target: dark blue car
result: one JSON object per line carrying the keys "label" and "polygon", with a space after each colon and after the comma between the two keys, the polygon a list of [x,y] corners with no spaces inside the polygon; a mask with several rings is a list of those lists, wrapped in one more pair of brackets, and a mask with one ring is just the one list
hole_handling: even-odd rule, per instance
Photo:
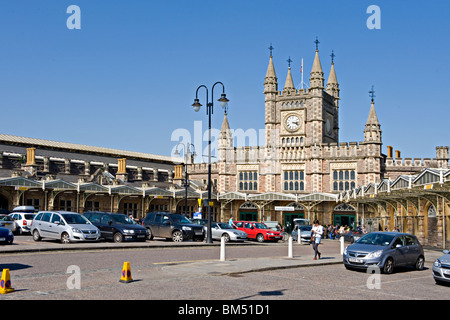
{"label": "dark blue car", "polygon": [[12,244],[14,240],[14,236],[11,230],[10,230],[6,228],[0,227],[0,243],[7,244]]}

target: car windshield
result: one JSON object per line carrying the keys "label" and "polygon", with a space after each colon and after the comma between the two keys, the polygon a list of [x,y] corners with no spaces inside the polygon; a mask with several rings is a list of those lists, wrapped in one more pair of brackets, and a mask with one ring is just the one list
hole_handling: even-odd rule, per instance
{"label": "car windshield", "polygon": [[173,222],[177,223],[188,224],[192,223],[191,221],[184,216],[179,214],[171,214],[170,216]]}
{"label": "car windshield", "polygon": [[255,228],[260,229],[269,229],[265,224],[261,223],[254,223]]}
{"label": "car windshield", "polygon": [[310,226],[301,226],[300,229],[302,231],[311,231],[312,229],[312,227]]}
{"label": "car windshield", "polygon": [[224,223],[218,223],[219,227],[222,229],[235,229],[229,225],[230,224]]}
{"label": "car windshield", "polygon": [[84,216],[77,214],[62,214],[62,216],[67,223],[70,224],[90,224],[89,220],[87,220]]}
{"label": "car windshield", "polygon": [[119,214],[117,215],[111,215],[113,222],[113,223],[118,224],[134,224],[133,220],[127,216],[125,215]]}
{"label": "car windshield", "polygon": [[387,246],[391,243],[395,236],[395,235],[384,234],[374,233],[369,233],[358,240],[356,243],[363,244],[373,245],[382,246]]}

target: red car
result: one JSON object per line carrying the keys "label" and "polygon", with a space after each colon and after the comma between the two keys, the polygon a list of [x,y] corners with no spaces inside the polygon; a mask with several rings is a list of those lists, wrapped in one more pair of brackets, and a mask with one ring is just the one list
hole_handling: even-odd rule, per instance
{"label": "red car", "polygon": [[272,230],[263,223],[252,221],[237,221],[233,223],[235,224],[236,229],[241,230],[247,233],[249,239],[255,239],[259,242],[270,241],[277,241],[282,239],[282,236],[280,232]]}

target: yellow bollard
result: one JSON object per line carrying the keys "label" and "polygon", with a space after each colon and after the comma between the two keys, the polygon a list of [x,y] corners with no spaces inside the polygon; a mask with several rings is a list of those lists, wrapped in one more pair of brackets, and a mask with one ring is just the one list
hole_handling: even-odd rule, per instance
{"label": "yellow bollard", "polygon": [[10,293],[15,291],[14,288],[11,288],[10,271],[9,269],[3,269],[2,275],[0,281],[0,294],[5,294]]}
{"label": "yellow bollard", "polygon": [[133,280],[131,276],[131,273],[130,262],[124,262],[123,267],[121,278],[119,282],[126,283],[132,282]]}

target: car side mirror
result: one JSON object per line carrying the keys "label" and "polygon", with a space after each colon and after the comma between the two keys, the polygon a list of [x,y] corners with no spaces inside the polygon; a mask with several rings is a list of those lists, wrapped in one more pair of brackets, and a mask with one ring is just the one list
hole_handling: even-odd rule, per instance
{"label": "car side mirror", "polygon": [[394,247],[397,248],[399,248],[404,247],[400,244],[398,244]]}
{"label": "car side mirror", "polygon": [[112,224],[112,220],[109,220],[108,223],[109,226],[113,225]]}
{"label": "car side mirror", "polygon": [[165,225],[170,225],[170,221],[166,220],[162,223]]}

